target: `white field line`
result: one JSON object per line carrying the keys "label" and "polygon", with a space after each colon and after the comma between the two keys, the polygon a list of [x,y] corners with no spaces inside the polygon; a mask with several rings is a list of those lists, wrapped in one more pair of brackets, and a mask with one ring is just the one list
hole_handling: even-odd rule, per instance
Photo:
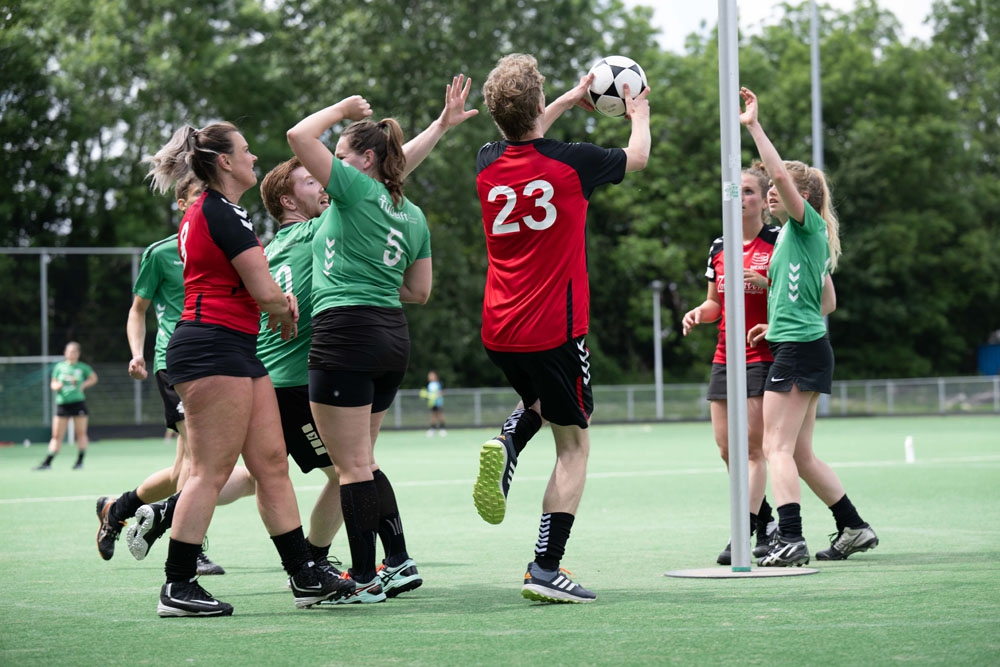
{"label": "white field line", "polygon": [[[835,468],[867,468],[969,464],[1000,462],[1000,455],[985,455],[964,457],[918,459],[914,464],[908,464],[901,460],[854,462],[834,462],[829,464]],[[719,465],[705,468],[607,472],[588,472],[588,480],[623,478],[636,478],[710,474],[715,475],[720,473]],[[20,498],[0,499],[0,505],[9,505],[57,502],[79,502],[85,500],[91,500],[101,494],[82,496]],[[474,480],[464,479],[407,481],[393,482],[393,487],[437,487],[474,484]],[[296,491],[318,491],[324,487],[321,485],[296,485]],[[549,476],[520,476],[519,481],[547,481]]]}

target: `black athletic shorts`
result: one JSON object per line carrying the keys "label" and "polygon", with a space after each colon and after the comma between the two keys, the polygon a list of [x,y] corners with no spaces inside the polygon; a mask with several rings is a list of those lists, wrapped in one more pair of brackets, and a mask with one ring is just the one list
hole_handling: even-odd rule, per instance
{"label": "black athletic shorts", "polygon": [[[763,395],[766,381],[771,362],[754,362],[747,364],[746,377],[747,398]],[[728,400],[726,364],[713,363],[707,394],[707,400]]]}
{"label": "black athletic shorts", "polygon": [[390,407],[408,367],[410,342],[407,323],[402,308],[350,306],[327,309],[312,317],[312,337],[308,361],[309,371],[309,397],[312,402],[341,407],[355,407],[371,405],[373,412],[382,412]]}
{"label": "black athletic shorts", "polygon": [[263,364],[256,356],[257,336],[218,325],[192,322],[182,320],[176,327],[166,349],[166,364],[172,385],[183,383],[210,376],[248,377],[253,378],[266,376],[267,372]]}
{"label": "black athletic shorts", "polygon": [[799,390],[827,394],[832,392],[832,379],[834,367],[834,356],[828,335],[811,342],[769,342],[774,359],[765,388],[765,391],[788,392],[794,384]]}
{"label": "black athletic shorts", "polygon": [[493,363],[501,369],[527,409],[539,399],[543,418],[554,424],[566,426],[575,425],[587,429],[594,407],[590,372],[589,351],[586,347],[585,337],[581,336],[557,348],[539,352],[500,352],[486,349],[487,354]]}
{"label": "black athletic shorts", "polygon": [[80,401],[62,404],[58,404],[56,407],[56,416],[61,417],[69,417],[84,416],[89,414],[88,410],[84,401]]}
{"label": "black athletic shorts", "polygon": [[333,465],[321,440],[310,410],[308,385],[275,388],[286,448],[288,453],[303,472],[307,473],[316,468],[325,468]]}
{"label": "black athletic shorts", "polygon": [[171,430],[178,431],[176,424],[185,419],[182,403],[180,397],[172,385],[167,371],[162,369],[155,374],[157,384],[164,408],[164,414],[166,425]]}

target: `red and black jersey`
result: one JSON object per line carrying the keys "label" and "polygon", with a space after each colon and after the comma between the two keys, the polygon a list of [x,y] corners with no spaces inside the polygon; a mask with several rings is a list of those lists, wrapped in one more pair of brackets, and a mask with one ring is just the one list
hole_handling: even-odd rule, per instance
{"label": "red and black jersey", "polygon": [[[712,243],[705,275],[709,282],[715,282],[722,307],[721,316],[718,326],[719,331],[717,347],[713,359],[713,363],[726,364],[725,280],[725,275],[723,237],[719,237]],[[765,226],[753,241],[743,244],[743,268],[751,269],[767,277],[770,261],[780,228],[776,226]],[[744,282],[745,325],[747,331],[757,324],[767,322],[767,302],[768,294],[767,289]],[[755,347],[746,346],[746,363],[767,362],[774,360],[766,342],[762,341]],[[744,343],[747,337],[744,331]]]}
{"label": "red and black jersey", "polygon": [[230,260],[250,248],[257,247],[263,255],[263,249],[253,229],[252,222],[244,209],[230,202],[219,192],[209,189],[187,210],[181,224],[178,236],[178,250],[184,265],[183,270],[185,293],[182,320],[221,325],[239,331],[256,335],[260,326],[260,314],[258,306],[244,285]]}
{"label": "red and black jersey", "polygon": [[606,149],[590,144],[538,139],[525,142],[498,141],[481,147],[477,157],[477,188],[481,206],[489,261],[484,294],[482,340],[488,349],[505,352],[529,352],[553,349],[588,332],[589,322],[589,291],[586,246],[586,216],[590,195],[597,186],[622,182],[627,158],[623,148]]}

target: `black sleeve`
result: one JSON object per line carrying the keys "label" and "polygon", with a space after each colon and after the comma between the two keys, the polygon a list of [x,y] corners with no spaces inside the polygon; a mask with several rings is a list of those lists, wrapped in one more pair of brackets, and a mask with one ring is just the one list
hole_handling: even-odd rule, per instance
{"label": "black sleeve", "polygon": [[260,245],[253,228],[252,222],[244,209],[225,200],[211,197],[204,202],[203,211],[207,224],[209,233],[216,244],[230,261],[247,249]]}

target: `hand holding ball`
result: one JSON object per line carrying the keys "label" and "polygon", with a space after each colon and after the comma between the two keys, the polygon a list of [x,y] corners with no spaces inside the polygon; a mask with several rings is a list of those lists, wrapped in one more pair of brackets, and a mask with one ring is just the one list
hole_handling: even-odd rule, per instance
{"label": "hand holding ball", "polygon": [[629,95],[633,99],[647,87],[646,77],[641,67],[630,58],[615,55],[601,59],[589,71],[594,74],[594,80],[590,87],[590,96],[596,110],[604,115],[611,117],[621,117],[625,115],[626,109],[623,86],[626,83],[629,87]]}

